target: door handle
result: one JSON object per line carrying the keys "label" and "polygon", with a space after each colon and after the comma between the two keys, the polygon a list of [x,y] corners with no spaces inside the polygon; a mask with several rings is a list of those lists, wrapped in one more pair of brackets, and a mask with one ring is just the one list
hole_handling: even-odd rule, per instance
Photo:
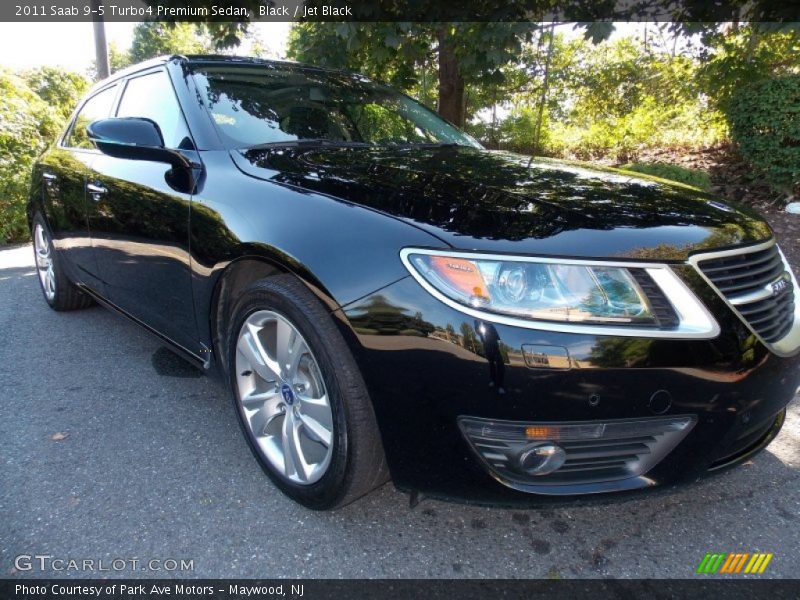
{"label": "door handle", "polygon": [[85,186],[88,193],[89,193],[93,200],[97,202],[101,200],[102,196],[107,193],[107,188],[99,184],[89,183]]}

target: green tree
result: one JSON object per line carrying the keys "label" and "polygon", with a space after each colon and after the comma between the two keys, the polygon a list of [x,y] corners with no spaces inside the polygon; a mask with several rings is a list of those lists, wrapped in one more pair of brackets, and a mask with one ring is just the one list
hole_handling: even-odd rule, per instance
{"label": "green tree", "polygon": [[439,114],[461,127],[467,121],[466,86],[502,82],[504,78],[502,67],[518,58],[524,43],[533,37],[537,25],[528,22],[500,23],[318,23],[296,23],[291,33],[288,49],[289,56],[300,61],[361,72],[371,77],[383,80],[407,90],[422,83],[422,77],[433,65],[437,75],[437,109]]}
{"label": "green tree", "polygon": [[23,72],[21,75],[31,90],[54,109],[62,120],[66,121],[69,117],[80,99],[84,96],[90,85],[88,79],[80,74],[49,66],[43,66]]}
{"label": "green tree", "polygon": [[[120,49],[118,45],[111,41],[108,45],[109,64],[110,70],[112,74],[133,64],[129,50]],[[91,65],[87,72],[89,77],[94,80],[100,79],[97,70],[96,61],[92,60]]]}
{"label": "green tree", "polygon": [[522,81],[521,85],[509,88],[499,96],[506,99],[507,116],[495,129],[500,147],[530,152],[539,130],[538,108],[542,108],[541,147],[548,154],[569,154],[584,159],[610,157],[625,161],[647,147],[697,147],[715,143],[727,135],[723,115],[707,104],[698,75],[700,63],[694,56],[674,52],[675,45],[625,38],[594,44],[584,39],[566,39],[557,34],[554,41],[549,80],[550,91],[542,107],[543,72],[534,66],[541,63],[541,50],[533,45],[526,46],[519,66],[508,67],[519,72],[507,74],[506,81]]}
{"label": "green tree", "polygon": [[703,66],[699,71],[700,84],[718,108],[726,112],[731,99],[741,87],[785,75],[800,74],[800,23],[789,24],[773,23],[755,23],[746,25],[731,24],[707,29],[704,35],[704,46],[699,54]]}
{"label": "green tree", "polygon": [[178,23],[150,22],[144,22],[135,26],[130,51],[131,62],[135,63],[162,55],[175,54],[198,54],[209,53],[214,49],[215,45],[207,25],[182,22]]}

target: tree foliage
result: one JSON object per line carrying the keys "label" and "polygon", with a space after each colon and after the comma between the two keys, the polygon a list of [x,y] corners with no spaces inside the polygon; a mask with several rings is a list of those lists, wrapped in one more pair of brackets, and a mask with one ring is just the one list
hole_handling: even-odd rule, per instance
{"label": "tree foliage", "polygon": [[211,52],[215,46],[211,36],[206,25],[182,22],[176,23],[150,22],[138,23],[134,29],[130,51],[131,62],[135,63],[162,55],[179,54],[199,54]]}
{"label": "tree foliage", "polygon": [[800,30],[794,26],[776,23],[757,23],[741,26],[729,25],[722,27],[708,28],[704,36],[704,42],[698,57],[702,66],[699,72],[699,83],[717,107],[724,111],[738,89],[745,85],[788,74],[800,74]]}
{"label": "tree foliage", "polygon": [[329,23],[307,22],[295,25],[290,36],[288,53],[291,58],[304,62],[357,71],[405,89],[419,86],[432,67],[438,72],[438,108],[441,115],[459,125],[466,122],[466,103],[465,90],[467,86],[504,82],[503,66],[519,58],[524,43],[533,37],[536,26],[528,22],[516,23],[415,23],[393,22],[371,23]]}
{"label": "tree foliage", "polygon": [[62,120],[58,111],[37,95],[22,78],[6,70],[0,70],[0,242],[19,241],[26,239],[28,235],[25,211],[32,163],[57,134]]}
{"label": "tree foliage", "polygon": [[732,136],[739,146],[741,153],[775,189],[790,195],[800,189],[800,75],[784,75],[771,79],[757,81],[741,87],[734,92],[728,102],[728,110]]}
{"label": "tree foliage", "polygon": [[87,78],[80,74],[49,66],[44,66],[23,72],[22,77],[32,91],[56,111],[59,118],[64,121],[68,119],[78,102],[88,90],[90,83]]}

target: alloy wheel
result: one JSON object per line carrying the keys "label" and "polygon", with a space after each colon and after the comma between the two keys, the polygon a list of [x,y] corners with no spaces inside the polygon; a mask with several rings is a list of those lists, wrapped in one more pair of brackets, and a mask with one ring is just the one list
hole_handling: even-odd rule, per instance
{"label": "alloy wheel", "polygon": [[34,230],[34,247],[37,271],[45,295],[48,301],[52,302],[55,297],[56,291],[56,283],[51,246],[47,233],[41,223],[36,223]]}
{"label": "alloy wheel", "polygon": [[294,325],[282,315],[268,310],[260,310],[249,315],[240,329],[237,343],[235,363],[238,396],[245,422],[263,456],[279,475],[295,484],[309,485],[321,480],[330,465],[333,447],[333,416],[327,391],[317,362],[303,337]]}

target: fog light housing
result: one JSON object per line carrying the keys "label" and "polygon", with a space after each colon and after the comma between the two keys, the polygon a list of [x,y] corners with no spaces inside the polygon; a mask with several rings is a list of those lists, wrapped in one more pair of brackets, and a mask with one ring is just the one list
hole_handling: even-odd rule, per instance
{"label": "fog light housing", "polygon": [[694,415],[667,416],[597,421],[547,422],[508,421],[466,416],[459,416],[458,423],[464,436],[487,470],[503,484],[519,490],[547,494],[570,494],[631,489],[652,485],[652,481],[644,476],[675,448],[695,426],[697,419]]}
{"label": "fog light housing", "polygon": [[518,459],[519,468],[524,472],[533,476],[541,476],[546,475],[555,471],[563,465],[566,460],[566,453],[563,448],[555,444],[543,442],[530,445],[524,448]]}

